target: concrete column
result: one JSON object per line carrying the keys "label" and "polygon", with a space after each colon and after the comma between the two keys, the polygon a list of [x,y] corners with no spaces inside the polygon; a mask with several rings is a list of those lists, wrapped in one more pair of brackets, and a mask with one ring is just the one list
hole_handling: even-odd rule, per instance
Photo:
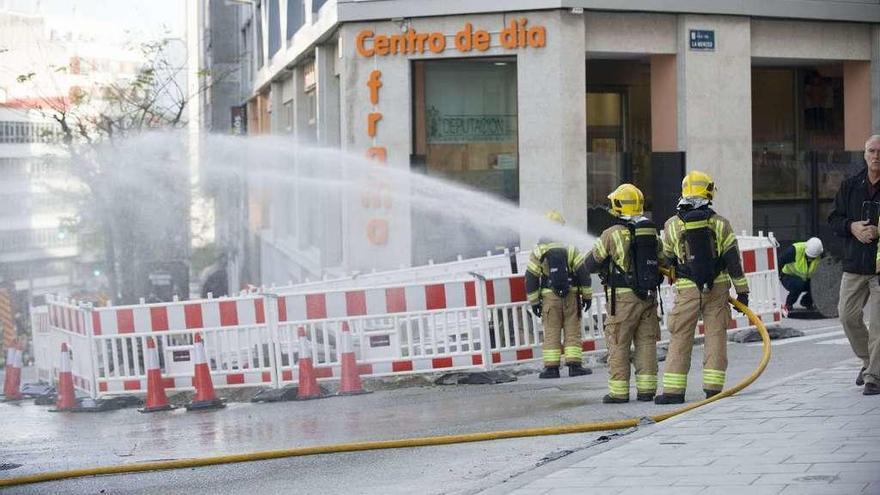
{"label": "concrete column", "polygon": [[862,150],[867,137],[871,135],[872,102],[871,93],[871,63],[866,61],[847,61],[843,65],[844,101],[844,150]]}
{"label": "concrete column", "polygon": [[[400,32],[400,27],[392,21],[360,24],[343,24],[339,34],[343,39],[341,66],[345,68],[340,80],[342,127],[341,148],[350,153],[349,167],[380,166],[357,161],[363,160],[369,147],[380,147],[386,150],[388,167],[409,170],[409,158],[412,147],[412,129],[410,66],[410,60],[403,56],[363,57],[357,54],[354,41],[358,30],[369,29],[379,33]],[[370,192],[372,186],[365,183],[364,188],[345,195],[343,219],[346,225],[344,234],[345,270],[392,269],[411,262],[410,208],[403,188],[407,187],[404,181],[397,180],[391,185],[393,200],[389,207],[371,208],[363,206],[361,194]],[[378,103],[374,106],[370,100],[370,92],[367,83],[373,70],[380,70],[382,86],[379,90]],[[371,226],[387,226],[387,239],[384,244],[371,242],[369,235]],[[381,112],[381,120],[376,124],[376,136],[368,136],[368,115]]]}
{"label": "concrete column", "polygon": [[880,25],[875,25],[872,27],[871,38],[871,93],[872,134],[880,133]]}
{"label": "concrete column", "polygon": [[315,58],[317,81],[317,141],[319,145],[336,147],[340,146],[340,95],[339,80],[335,72],[335,64],[337,55],[335,43],[323,45],[318,45],[315,50]]}
{"label": "concrete column", "polygon": [[651,55],[651,112],[652,152],[671,152],[678,151],[678,145],[676,134],[677,109],[676,104],[677,84],[676,55]]}
{"label": "concrete column", "polygon": [[270,124],[269,129],[272,134],[279,134],[284,132],[282,113],[283,108],[282,99],[283,90],[282,89],[282,82],[271,82],[271,88],[268,100]]}
{"label": "concrete column", "polygon": [[[678,91],[678,148],[686,151],[687,170],[703,170],[713,177],[718,188],[714,206],[718,213],[729,219],[737,232],[752,230],[752,195],[751,64],[750,21],[747,17],[683,15],[679,18]],[[697,51],[689,49],[689,32],[693,29],[715,31],[715,51]]]}
{"label": "concrete column", "polygon": [[303,143],[313,143],[315,139],[309,126],[309,102],[306,94],[305,79],[305,63],[295,66],[293,74],[294,96],[294,125],[296,140]]}
{"label": "concrete column", "polygon": [[[518,75],[518,104],[520,203],[522,208],[540,212],[550,208],[557,209],[565,216],[568,226],[586,230],[587,172],[586,168],[585,49],[585,23],[582,16],[559,10],[529,13],[529,24],[545,26],[548,34],[545,48],[524,50],[517,53]],[[521,245],[529,249],[536,241],[534,234],[523,231],[521,235]]]}

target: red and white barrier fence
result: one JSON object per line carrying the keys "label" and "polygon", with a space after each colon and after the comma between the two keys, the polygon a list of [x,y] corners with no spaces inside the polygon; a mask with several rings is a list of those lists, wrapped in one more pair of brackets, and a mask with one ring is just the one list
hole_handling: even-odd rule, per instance
{"label": "red and white barrier fence", "polygon": [[[485,278],[481,276],[387,286],[279,294],[247,294],[240,297],[114,307],[93,308],[66,301],[50,301],[43,319],[47,328],[34,338],[38,372],[45,367],[56,372],[57,363],[49,361],[64,341],[72,351],[71,371],[75,387],[93,396],[146,391],[147,375],[144,358],[149,337],[155,338],[165,386],[172,390],[193,390],[193,338],[201,331],[214,388],[266,385],[276,388],[299,381],[299,359],[310,357],[317,379],[341,378],[342,326],[349,325],[360,376],[377,376],[468,369],[488,369],[494,366],[541,360],[542,321],[532,315],[526,296],[524,275],[508,275]],[[742,259],[751,290],[750,305],[768,325],[781,320],[775,247],[772,237],[743,238]],[[598,289],[584,323],[582,347],[588,357],[604,345],[605,295]],[[667,310],[673,306],[674,289],[664,284],[660,292]],[[743,316],[731,319],[730,329],[746,328],[749,324]],[[309,345],[303,346],[297,331],[303,330]]]}

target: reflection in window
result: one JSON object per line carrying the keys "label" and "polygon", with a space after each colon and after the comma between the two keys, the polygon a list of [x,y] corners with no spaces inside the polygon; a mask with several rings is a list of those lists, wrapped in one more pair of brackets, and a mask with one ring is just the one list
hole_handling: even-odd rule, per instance
{"label": "reflection in window", "polygon": [[[517,132],[517,107],[516,62],[509,59],[470,59],[466,60],[420,61],[413,63],[414,150],[413,165],[414,169],[482,191],[512,202],[519,202],[519,186]],[[414,262],[421,263],[429,259],[439,261],[452,258],[457,255],[472,256],[500,246],[514,245],[518,236],[511,232],[496,232],[488,235],[468,225],[430,229],[426,226],[453,221],[447,218],[431,218],[427,222],[415,218],[413,224]],[[425,220],[435,213],[414,211],[413,215]]]}
{"label": "reflection in window", "polygon": [[854,168],[859,159],[844,151],[843,106],[843,77],[840,65],[809,67],[753,67],[752,72],[752,135],[754,215],[755,230],[773,231],[782,242],[798,241],[818,234],[826,243],[833,240],[825,221],[830,203],[841,182]]}

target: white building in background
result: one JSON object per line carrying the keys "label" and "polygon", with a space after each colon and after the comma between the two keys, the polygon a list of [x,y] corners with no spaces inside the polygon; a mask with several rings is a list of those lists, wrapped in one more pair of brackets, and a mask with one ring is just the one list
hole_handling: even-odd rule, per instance
{"label": "white building in background", "polygon": [[101,105],[101,86],[134,77],[142,62],[141,54],[122,48],[122,41],[117,45],[96,42],[71,31],[52,31],[35,6],[21,10],[21,4],[12,2],[7,9],[0,9],[0,202],[4,207],[0,212],[0,284],[14,288],[18,305],[26,305],[28,298],[47,293],[70,295],[96,291],[101,281],[98,266],[100,248],[95,238],[84,239],[66,226],[78,213],[73,194],[79,186],[71,174],[67,158],[58,143],[61,126],[40,108],[66,108],[77,95],[91,95],[93,105]]}
{"label": "white building in background", "polygon": [[34,110],[29,110],[14,102],[6,103],[0,102],[0,204],[5,205],[0,212],[0,280],[17,291],[30,291],[35,295],[43,293],[68,293],[72,283],[79,251],[77,235],[62,227],[63,218],[75,216],[75,206],[62,193],[70,187],[63,159],[53,141],[59,137],[59,126]]}
{"label": "white building in background", "polygon": [[[214,0],[204,22],[232,18],[238,28],[219,45],[205,44],[205,51],[229,51],[228,41],[236,39],[245,94],[230,111],[230,119],[246,115],[247,133],[289,135],[290,139],[362,155],[380,146],[389,166],[448,178],[509,200],[528,210],[560,209],[572,225],[597,233],[607,221],[599,207],[619,182],[633,181],[645,191],[649,207],[660,221],[672,212],[684,172],[694,168],[712,173],[720,190],[716,204],[738,231],[771,230],[786,243],[818,234],[833,251],[835,242],[824,221],[841,178],[863,166],[860,151],[866,137],[880,128],[880,3],[864,0],[666,1],[543,0],[460,2],[425,0]],[[260,276],[245,281],[271,284],[372,266],[378,269],[447,258],[468,247],[464,239],[432,237],[429,223],[406,208],[366,211],[358,198],[300,197],[309,193],[273,185],[249,190],[246,223],[259,246]],[[381,73],[381,101],[371,101],[370,78]],[[207,101],[213,112],[223,114],[225,102]],[[368,227],[379,217],[384,235]],[[534,240],[524,231],[518,241],[527,246]],[[486,133],[482,121],[493,122],[496,132]],[[483,245],[463,255],[486,251]]]}

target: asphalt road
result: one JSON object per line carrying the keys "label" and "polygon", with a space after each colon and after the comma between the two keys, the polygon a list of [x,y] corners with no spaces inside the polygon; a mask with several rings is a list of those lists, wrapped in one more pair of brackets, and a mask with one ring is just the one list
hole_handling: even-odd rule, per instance
{"label": "asphalt road", "polygon": [[[180,411],[143,416],[130,409],[94,415],[54,415],[37,406],[0,404],[0,418],[4,432],[0,441],[0,463],[18,463],[22,467],[0,471],[0,477],[92,466],[254,451],[365,440],[388,439],[554,425],[642,417],[670,408],[649,404],[602,405],[606,376],[604,368],[596,368],[593,376],[539,381],[535,375],[522,376],[517,382],[502,385],[434,386],[379,391],[369,395],[304,402],[267,404],[233,404],[225,410],[196,414]],[[76,479],[10,488],[8,493],[254,493],[299,492],[342,493],[475,493],[533,469],[543,459],[592,446],[601,434],[589,433],[432,447],[314,456],[163,472]],[[837,320],[788,321],[786,325],[805,330],[807,336],[774,342],[774,356],[763,376],[742,394],[749,394],[782,378],[811,369],[824,368],[853,356]],[[729,384],[750,374],[760,358],[761,344],[729,344]],[[700,378],[701,347],[694,350],[688,400],[701,399]]]}

